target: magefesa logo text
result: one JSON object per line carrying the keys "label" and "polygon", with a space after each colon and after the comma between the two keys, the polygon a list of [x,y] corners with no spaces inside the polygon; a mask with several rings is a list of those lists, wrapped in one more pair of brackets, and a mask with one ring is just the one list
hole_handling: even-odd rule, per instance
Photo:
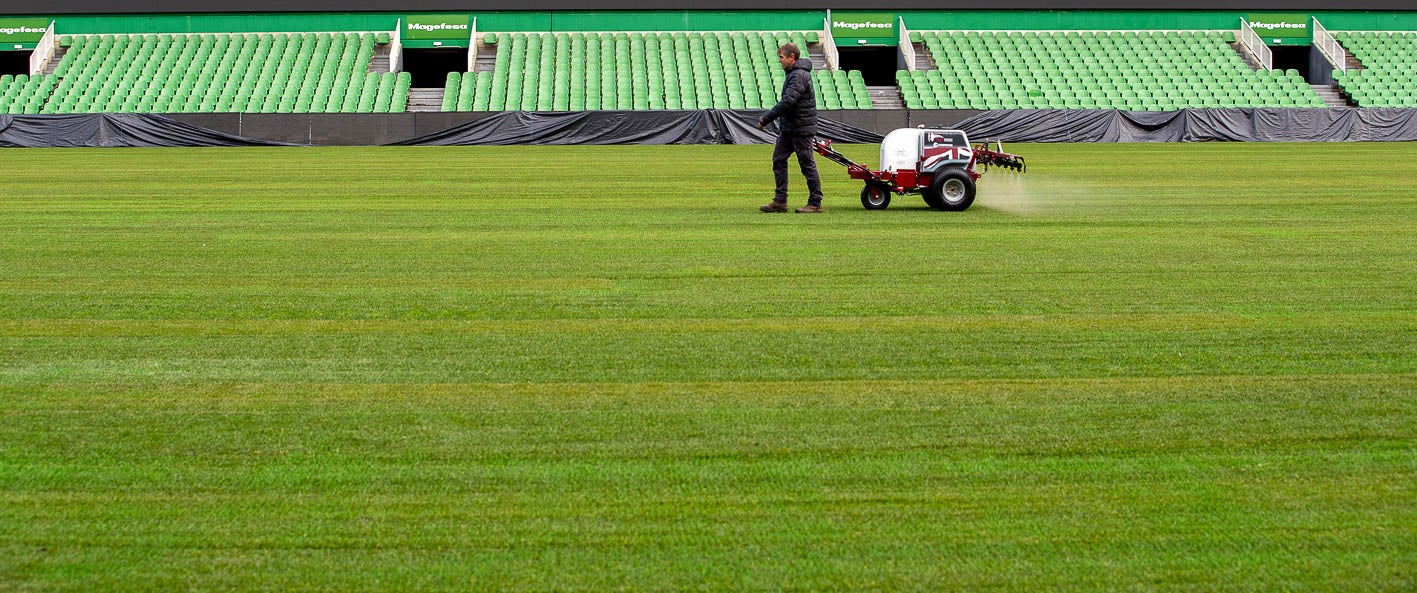
{"label": "magefesa logo text", "polygon": [[1268,32],[1272,32],[1278,30],[1300,30],[1307,29],[1307,25],[1301,23],[1279,22],[1272,22],[1270,23],[1251,23],[1251,27],[1258,30],[1264,30]]}
{"label": "magefesa logo text", "polygon": [[413,31],[425,31],[429,32],[449,30],[468,30],[470,26],[447,23],[432,24],[418,23],[411,23],[407,25],[408,30]]}
{"label": "magefesa logo text", "polygon": [[833,21],[833,28],[840,29],[847,29],[852,31],[856,31],[862,29],[893,29],[893,23],[887,22],[855,22]]}

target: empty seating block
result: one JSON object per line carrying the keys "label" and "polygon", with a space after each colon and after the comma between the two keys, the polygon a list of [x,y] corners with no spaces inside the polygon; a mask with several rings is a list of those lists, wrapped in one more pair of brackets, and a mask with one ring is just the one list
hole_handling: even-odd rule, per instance
{"label": "empty seating block", "polygon": [[1252,71],[1227,43],[1221,31],[1001,32],[927,31],[921,33],[927,50],[939,69],[897,72],[897,79],[907,109],[1024,109],[1037,108],[1163,110],[1198,107],[1296,107],[1323,106],[1323,102],[1296,72]]}
{"label": "empty seating block", "polygon": [[38,114],[43,112],[43,107],[46,100],[58,84],[58,76],[52,75],[31,77],[27,75],[6,75],[0,78],[0,114]]}
{"label": "empty seating block", "polygon": [[1334,32],[1334,36],[1364,67],[1360,69],[1351,69],[1345,73],[1334,72],[1334,78],[1341,91],[1360,107],[1417,107],[1417,32]]}
{"label": "empty seating block", "polygon": [[[374,33],[307,33],[303,34],[201,34],[75,35],[55,70],[56,85],[42,107],[42,113],[142,112],[215,112],[288,113],[373,111],[376,96],[371,95],[366,107],[363,95],[370,79],[377,82],[381,74],[368,72],[376,41]],[[407,99],[407,88],[394,81],[390,82],[386,109],[401,109]]]}
{"label": "empty seating block", "polygon": [[[443,106],[444,111],[520,110],[539,111],[701,109],[763,109],[776,103],[784,76],[775,54],[780,44],[793,41],[805,50],[810,43],[806,33],[740,32],[696,33],[650,33],[486,33],[482,42],[487,51],[496,50],[493,72],[455,73],[447,78]],[[869,96],[859,73],[821,71],[814,76],[822,109],[870,108]]]}

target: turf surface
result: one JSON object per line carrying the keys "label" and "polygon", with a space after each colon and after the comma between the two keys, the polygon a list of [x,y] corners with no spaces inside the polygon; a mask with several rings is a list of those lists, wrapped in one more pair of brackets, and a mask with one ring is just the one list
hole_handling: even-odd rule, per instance
{"label": "turf surface", "polygon": [[[913,197],[867,213],[841,168],[822,161],[828,196],[825,215],[759,214],[770,193],[769,147],[581,147],[4,151],[0,182],[0,590],[1104,590],[1413,590],[1417,583],[1417,232],[1417,146],[1406,144],[1015,145],[1032,166],[1026,176],[990,172],[971,211],[934,213]],[[875,146],[853,146],[848,154],[873,162]]]}

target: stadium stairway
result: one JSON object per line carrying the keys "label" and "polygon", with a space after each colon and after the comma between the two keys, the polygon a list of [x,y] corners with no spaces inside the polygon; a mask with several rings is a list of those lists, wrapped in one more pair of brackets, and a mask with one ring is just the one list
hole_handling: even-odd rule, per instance
{"label": "stadium stairway", "polygon": [[65,46],[60,46],[55,48],[54,54],[47,64],[43,72],[44,75],[54,74],[64,56],[67,54],[69,47]]}
{"label": "stadium stairway", "polygon": [[[933,57],[927,49],[923,41],[914,41],[912,45],[915,55],[916,64],[915,65],[917,71],[925,71],[937,69],[937,66]],[[918,32],[911,32],[912,38],[916,38],[921,34]]]}
{"label": "stadium stairway", "polygon": [[431,88],[410,88],[408,93],[407,112],[440,112],[445,92],[445,88],[433,87]]}
{"label": "stadium stairway", "polygon": [[375,50],[370,59],[367,71],[371,73],[382,73],[390,71],[391,47],[389,44],[381,44],[375,46]]}
{"label": "stadium stairway", "polygon": [[1310,88],[1323,100],[1326,107],[1347,107],[1351,106],[1349,103],[1333,85],[1310,85]]}
{"label": "stadium stairway", "polygon": [[898,87],[894,86],[867,86],[871,102],[872,109],[885,110],[897,110],[905,108],[902,96]]}
{"label": "stadium stairway", "polygon": [[1236,41],[1231,41],[1227,40],[1230,49],[1234,51],[1244,65],[1253,71],[1258,71],[1263,67],[1256,59],[1248,50],[1242,42]]}

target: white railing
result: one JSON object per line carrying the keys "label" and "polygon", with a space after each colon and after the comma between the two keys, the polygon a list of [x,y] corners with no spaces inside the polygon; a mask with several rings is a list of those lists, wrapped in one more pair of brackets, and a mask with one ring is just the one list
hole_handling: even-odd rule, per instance
{"label": "white railing", "polygon": [[57,45],[55,31],[55,21],[51,21],[44,35],[30,56],[29,72],[31,76],[42,75],[44,70],[52,59],[56,51]]}
{"label": "white railing", "polygon": [[389,72],[399,72],[402,56],[401,33],[403,29],[403,19],[399,18],[392,36],[389,63]]}
{"label": "white railing", "polygon": [[478,48],[477,37],[477,20],[474,16],[470,25],[467,67],[466,72],[473,72],[475,68]]}
{"label": "white railing", "polygon": [[1312,17],[1313,43],[1333,66],[1340,72],[1346,72],[1347,64],[1347,52],[1342,46],[1320,23],[1316,17]]}
{"label": "white railing", "polygon": [[1244,18],[1241,18],[1241,33],[1240,38],[1242,43],[1256,59],[1265,70],[1272,70],[1272,52]]}
{"label": "white railing", "polygon": [[916,71],[916,55],[914,47],[909,38],[909,33],[906,27],[903,17],[898,17],[899,33],[899,45],[905,66],[908,71]]}
{"label": "white railing", "polygon": [[821,38],[824,56],[829,70],[837,70],[839,62],[839,52],[831,33],[831,21],[830,10],[828,10],[827,17],[824,21],[824,27]]}

